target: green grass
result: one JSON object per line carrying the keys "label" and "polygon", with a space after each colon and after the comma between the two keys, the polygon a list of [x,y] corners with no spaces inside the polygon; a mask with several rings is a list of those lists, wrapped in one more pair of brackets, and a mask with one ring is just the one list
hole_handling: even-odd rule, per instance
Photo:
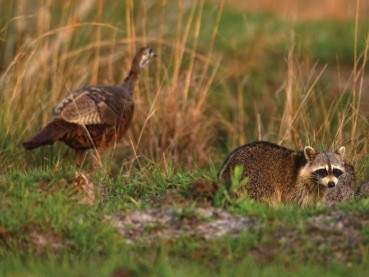
{"label": "green grass", "polygon": [[[98,201],[91,206],[77,204],[82,195],[71,184],[73,180],[72,168],[63,168],[56,175],[50,171],[32,170],[23,173],[15,172],[4,175],[1,182],[0,209],[0,276],[22,276],[30,272],[34,276],[109,276],[119,268],[127,270],[134,276],[235,276],[243,275],[254,276],[269,276],[273,274],[312,276],[319,274],[326,276],[343,276],[349,272],[357,276],[369,269],[364,255],[369,249],[368,239],[369,229],[365,222],[361,231],[363,238],[358,255],[342,264],[332,256],[327,264],[321,262],[319,251],[310,240],[314,235],[304,231],[306,220],[330,210],[322,208],[299,209],[295,207],[284,207],[273,209],[263,204],[248,200],[228,207],[231,212],[248,217],[253,217],[259,222],[253,231],[246,230],[237,238],[227,237],[213,241],[205,241],[185,236],[175,241],[159,240],[153,244],[128,244],[103,218],[107,215],[158,206],[152,199],[164,199],[170,189],[183,196],[189,188],[190,180],[212,174],[209,170],[190,172],[173,172],[170,177],[164,176],[159,168],[151,167],[135,171],[129,179],[116,178],[97,175],[91,178],[96,185],[102,182],[109,184],[109,192],[106,202]],[[61,248],[52,248],[49,243],[42,247],[32,242],[32,235],[36,233],[51,235],[53,241],[61,241],[66,244]],[[364,214],[369,213],[369,203],[366,199],[340,207],[342,211]],[[297,245],[290,245],[289,242],[276,241],[275,233],[287,233],[291,230],[300,230],[302,239],[292,242]],[[271,253],[263,253],[266,257],[258,257],[254,252],[260,244],[270,248]],[[335,245],[326,245],[327,256]]]}
{"label": "green grass", "polygon": [[[299,49],[301,57],[309,56],[314,61],[318,60],[322,63],[342,64],[351,66],[354,59],[354,53],[353,49],[354,45],[355,25],[353,21],[346,22],[338,21],[301,21],[292,22],[272,14],[240,12],[236,10],[226,8],[223,12],[216,45],[219,50],[230,55],[240,50],[254,46],[255,43],[265,51],[273,55],[273,60],[285,53],[291,42],[289,39],[290,32],[295,32],[297,47]],[[364,52],[365,48],[365,42],[369,29],[368,25],[362,21],[358,28],[358,53]],[[205,45],[210,36],[211,30],[211,23],[205,26],[204,36],[202,38]],[[212,11],[212,7],[207,6],[207,11]],[[210,17],[205,19],[210,21],[215,19]]]}

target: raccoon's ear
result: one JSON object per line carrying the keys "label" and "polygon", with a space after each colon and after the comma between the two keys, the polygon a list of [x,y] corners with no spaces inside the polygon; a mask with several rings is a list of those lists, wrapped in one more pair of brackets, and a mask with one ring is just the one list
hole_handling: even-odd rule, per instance
{"label": "raccoon's ear", "polygon": [[314,160],[318,153],[317,154],[316,150],[309,146],[307,146],[304,148],[304,152],[305,158],[309,161],[310,161]]}
{"label": "raccoon's ear", "polygon": [[343,158],[344,158],[345,152],[345,146],[341,146],[340,148],[335,151],[335,153],[339,155]]}

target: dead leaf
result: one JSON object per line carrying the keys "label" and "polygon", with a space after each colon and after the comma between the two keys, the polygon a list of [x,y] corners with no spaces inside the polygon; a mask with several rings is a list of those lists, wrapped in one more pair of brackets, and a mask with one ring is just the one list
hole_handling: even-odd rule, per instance
{"label": "dead leaf", "polygon": [[74,185],[77,189],[81,190],[84,194],[84,196],[81,200],[80,203],[82,204],[93,205],[95,201],[96,197],[95,196],[95,190],[94,185],[88,178],[85,174],[81,173],[76,173],[74,180]]}

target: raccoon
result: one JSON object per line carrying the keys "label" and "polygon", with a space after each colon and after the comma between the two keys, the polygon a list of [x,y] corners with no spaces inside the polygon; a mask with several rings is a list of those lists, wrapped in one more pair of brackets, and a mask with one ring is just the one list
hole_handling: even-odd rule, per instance
{"label": "raccoon", "polygon": [[346,202],[354,199],[355,193],[356,177],[355,168],[352,164],[347,161],[344,161],[345,172],[338,179],[338,185],[331,189],[327,190],[322,200],[322,204],[329,207],[333,207],[340,203]]}
{"label": "raccoon", "polygon": [[306,146],[303,151],[296,151],[265,141],[257,141],[237,148],[229,155],[223,164],[218,175],[219,180],[225,182],[229,182],[234,168],[238,165],[243,166],[243,173],[242,177],[248,177],[248,182],[242,190],[246,190],[250,198],[266,202],[272,205],[285,204],[296,204],[300,206],[305,206],[314,205],[323,198],[328,188],[332,188],[336,186],[339,178],[345,171],[344,160],[345,146],[340,147],[335,153],[327,152],[318,152],[309,146]]}

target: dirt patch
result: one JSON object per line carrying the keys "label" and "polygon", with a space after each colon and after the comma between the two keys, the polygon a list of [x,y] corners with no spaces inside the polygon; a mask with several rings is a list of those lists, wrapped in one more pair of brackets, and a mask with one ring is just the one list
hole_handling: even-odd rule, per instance
{"label": "dirt patch", "polygon": [[58,250],[59,249],[64,249],[67,245],[67,244],[61,235],[60,235],[55,231],[51,229],[46,230],[46,229],[38,225],[33,225],[35,226],[27,226],[25,229],[25,234],[27,234],[26,241],[27,243],[31,245],[35,248],[39,250],[48,249]]}
{"label": "dirt patch", "polygon": [[12,235],[12,234],[6,227],[0,226],[0,242],[4,242],[9,239]]}
{"label": "dirt patch", "polygon": [[18,249],[21,249],[29,251],[33,253],[42,254],[50,250],[54,251],[63,250],[71,246],[71,242],[66,239],[58,232],[52,228],[45,225],[37,224],[28,224],[17,230],[10,230],[4,227],[0,226],[0,244],[9,247],[15,243]]}
{"label": "dirt patch", "polygon": [[113,277],[129,277],[136,276],[138,275],[134,273],[134,271],[128,268],[124,267],[119,267],[115,269],[111,275]]}
{"label": "dirt patch", "polygon": [[285,255],[294,255],[305,261],[310,261],[319,262],[325,264],[334,261],[347,263],[359,261],[363,259],[363,255],[361,248],[363,238],[361,232],[364,227],[369,225],[368,216],[361,214],[334,210],[325,214],[316,215],[311,217],[306,220],[302,227],[294,227],[287,230],[276,230],[268,234],[270,242],[257,245],[252,251],[252,255],[258,262],[265,263],[269,263],[274,261]]}
{"label": "dirt patch", "polygon": [[363,229],[369,228],[369,216],[363,213],[355,212],[347,212],[334,209],[327,212],[309,217],[299,224],[283,223],[277,228],[270,228],[269,223],[263,227],[262,221],[254,217],[244,217],[232,214],[223,209],[209,208],[178,209],[170,208],[152,209],[144,211],[137,211],[110,216],[105,216],[105,220],[114,226],[127,243],[137,243],[154,244],[159,241],[166,241],[171,242],[188,237],[194,239],[207,241],[219,239],[224,236],[231,236],[236,238],[243,232],[254,232],[261,240],[250,247],[250,253],[257,262],[265,264],[281,260],[285,257],[296,257],[300,260],[308,262],[318,262],[324,264],[333,262],[351,263],[360,262],[364,258],[362,247],[365,239]]}
{"label": "dirt patch", "polygon": [[198,208],[188,209],[180,208],[176,209],[172,208],[165,208],[163,209],[152,209],[144,211],[139,211],[111,216],[106,216],[105,219],[111,223],[118,231],[121,236],[129,243],[139,242],[152,243],[159,240],[166,240],[170,241],[179,239],[181,237],[192,237],[205,240],[214,240],[226,235],[237,236],[243,231],[253,228],[258,225],[258,220],[252,217],[243,217],[231,214],[222,209],[210,208]]}

